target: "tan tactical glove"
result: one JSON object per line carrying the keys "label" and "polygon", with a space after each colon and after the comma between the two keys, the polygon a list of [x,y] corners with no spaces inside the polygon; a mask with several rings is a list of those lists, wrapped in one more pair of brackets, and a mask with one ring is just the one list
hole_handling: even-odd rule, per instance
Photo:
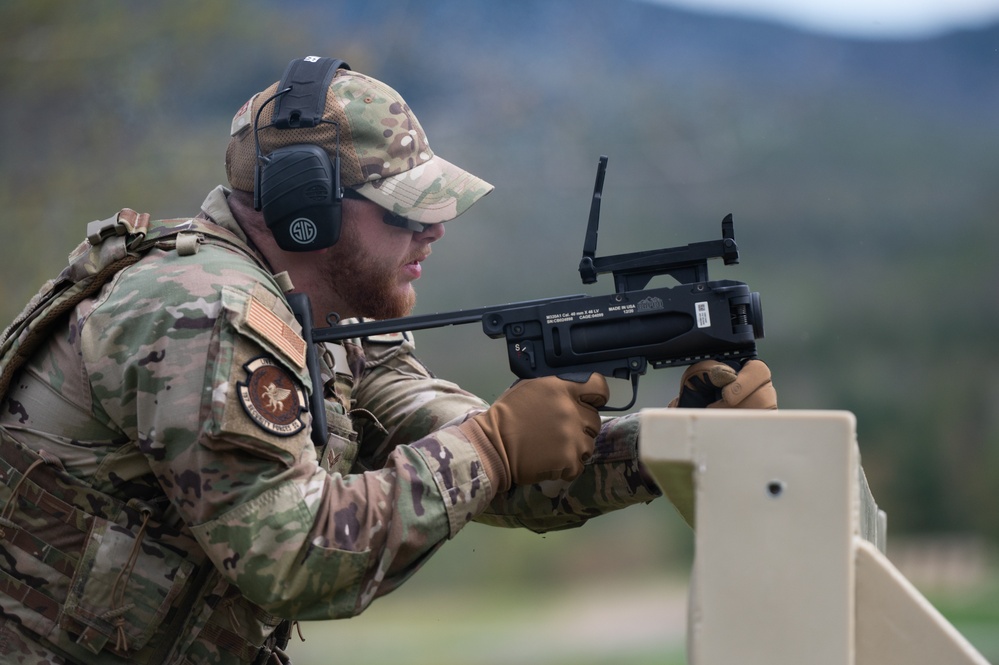
{"label": "tan tactical glove", "polygon": [[689,367],[682,376],[680,394],[670,402],[669,407],[698,408],[724,408],[777,409],[777,395],[771,379],[771,372],[764,362],[754,359],[746,362],[738,371],[726,363],[711,360],[699,362]]}
{"label": "tan tactical glove", "polygon": [[520,381],[504,392],[490,408],[458,426],[479,452],[490,478],[499,491],[504,491],[514,484],[525,485],[552,479],[572,480],[582,473],[584,463],[592,454],[594,442],[601,425],[597,408],[606,404],[609,397],[609,389],[603,376],[594,372],[584,384],[552,376]]}

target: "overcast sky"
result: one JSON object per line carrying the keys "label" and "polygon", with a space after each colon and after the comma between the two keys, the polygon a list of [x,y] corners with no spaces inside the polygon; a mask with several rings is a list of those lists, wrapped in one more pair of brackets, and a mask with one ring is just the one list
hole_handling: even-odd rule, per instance
{"label": "overcast sky", "polygon": [[777,20],[814,30],[855,36],[902,37],[932,34],[954,28],[975,26],[987,22],[999,21],[999,0],[647,0],[699,10],[709,10]]}

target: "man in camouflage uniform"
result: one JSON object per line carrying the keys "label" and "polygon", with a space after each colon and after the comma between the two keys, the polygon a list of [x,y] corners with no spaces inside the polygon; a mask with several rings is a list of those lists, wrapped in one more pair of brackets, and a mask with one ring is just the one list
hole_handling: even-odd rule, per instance
{"label": "man in camouflage uniform", "polygon": [[[421,264],[450,221],[493,188],[433,153],[415,116],[397,92],[370,77],[341,68],[328,86],[324,119],[338,123],[294,130],[270,127],[275,84],[248,101],[234,119],[226,159],[229,187],[212,190],[196,218],[157,223],[129,210],[92,226],[66,271],[29,306],[46,313],[4,333],[3,405],[0,427],[0,663],[242,663],[282,661],[290,621],[351,617],[404,581],[470,520],[542,531],[578,525],[595,515],[654,499],[662,493],[638,462],[637,416],[600,420],[595,409],[606,401],[606,383],[595,373],[586,384],[550,378],[518,382],[492,405],[435,376],[416,359],[408,334],[320,346],[320,370],[329,432],[324,446],[312,443],[305,342],[284,294],[293,289],[310,295],[314,315],[384,318],[408,314]],[[257,131],[262,156],[289,144],[314,144],[340,156],[346,194],[340,240],[328,249],[298,254],[280,250],[253,201]],[[767,367],[755,360],[738,372],[713,362],[687,370],[683,385],[718,406],[777,407]],[[89,279],[93,285],[53,313],[50,303]]]}

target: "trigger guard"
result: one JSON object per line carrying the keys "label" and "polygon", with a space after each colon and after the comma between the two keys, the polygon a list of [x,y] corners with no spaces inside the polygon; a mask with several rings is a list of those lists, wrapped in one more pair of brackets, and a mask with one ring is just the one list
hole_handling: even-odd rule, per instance
{"label": "trigger guard", "polygon": [[[601,412],[618,412],[630,409],[637,402],[639,374],[632,374],[630,378],[632,389],[632,396],[630,401],[624,406],[616,406],[604,405],[596,409]],[[587,372],[570,372],[556,375],[561,379],[571,381],[578,383],[586,383],[594,372],[591,371]]]}
{"label": "trigger guard", "polygon": [[577,383],[584,384],[589,380],[593,373],[589,371],[584,372],[572,372],[556,375],[561,379]]}

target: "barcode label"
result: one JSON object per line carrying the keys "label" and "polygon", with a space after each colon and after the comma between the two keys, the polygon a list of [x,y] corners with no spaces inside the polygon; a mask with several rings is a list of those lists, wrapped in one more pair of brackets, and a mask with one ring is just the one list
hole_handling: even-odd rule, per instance
{"label": "barcode label", "polygon": [[709,307],[707,302],[696,302],[695,306],[697,325],[698,328],[705,328],[711,326]]}

